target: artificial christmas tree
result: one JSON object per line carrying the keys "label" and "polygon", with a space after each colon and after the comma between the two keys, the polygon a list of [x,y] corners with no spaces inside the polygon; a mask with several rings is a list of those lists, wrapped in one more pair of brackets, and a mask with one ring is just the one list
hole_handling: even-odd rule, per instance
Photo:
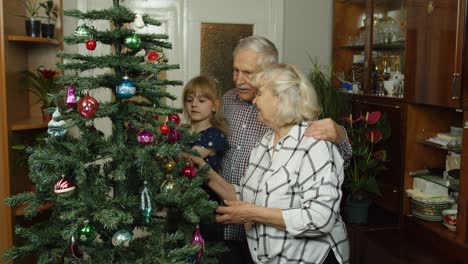
{"label": "artificial christmas tree", "polygon": [[[35,192],[22,193],[6,199],[10,206],[26,205],[25,215],[34,219],[32,226],[16,228],[16,234],[25,240],[4,254],[3,258],[17,260],[24,256],[33,254],[37,256],[37,263],[217,263],[216,256],[221,250],[217,247],[206,247],[198,228],[198,222],[212,220],[216,203],[208,200],[208,196],[200,187],[205,180],[203,176],[204,169],[196,170],[178,155],[183,152],[193,153],[189,144],[197,138],[180,125],[179,110],[164,103],[168,99],[176,99],[164,90],[182,83],[158,78],[161,72],[179,67],[168,64],[163,55],[164,49],[172,47],[164,34],[139,34],[131,27],[134,21],[138,22],[137,29],[149,25],[161,25],[158,21],[144,15],[136,14],[127,8],[118,0],[113,0],[113,7],[103,10],[92,10],[85,12],[74,10],[65,11],[64,14],[84,21],[107,20],[111,22],[111,30],[101,31],[86,23],[81,23],[72,36],[65,38],[67,44],[86,45],[89,51],[89,55],[58,53],[64,61],[56,66],[67,73],[59,78],[58,83],[65,88],[53,96],[61,115],[56,115],[54,122],[60,122],[60,129],[78,128],[79,136],[50,133],[45,144],[35,147],[29,159],[30,180],[35,184]],[[96,118],[109,118],[112,122],[112,134],[106,137],[92,125]],[[92,96],[94,90],[102,87],[112,89],[116,97],[112,102],[101,102]],[[101,45],[112,45],[113,54],[96,56],[89,46],[90,39]],[[110,73],[90,77],[82,74],[95,68],[108,68]],[[43,213],[38,211],[40,204],[53,204],[52,208]],[[35,220],[37,214],[42,214],[43,221]]]}

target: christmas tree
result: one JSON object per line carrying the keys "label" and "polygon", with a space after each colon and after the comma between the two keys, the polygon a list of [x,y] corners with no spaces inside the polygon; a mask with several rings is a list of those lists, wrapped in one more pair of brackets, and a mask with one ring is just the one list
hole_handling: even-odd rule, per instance
{"label": "christmas tree", "polygon": [[[107,9],[86,11],[68,10],[63,13],[82,21],[72,36],[68,36],[63,40],[70,45],[85,45],[89,51],[87,55],[59,52],[58,56],[64,60],[56,66],[66,72],[56,81],[65,88],[52,97],[58,106],[49,125],[46,143],[34,147],[28,161],[31,180],[35,186],[35,191],[18,194],[5,200],[11,206],[25,205],[25,216],[33,219],[31,227],[17,226],[14,232],[25,240],[5,253],[3,258],[18,260],[27,255],[36,255],[38,263],[217,263],[216,256],[220,251],[220,247],[206,247],[197,227],[200,222],[213,220],[213,213],[216,203],[208,200],[208,196],[200,187],[207,179],[202,175],[206,169],[195,170],[180,154],[185,152],[194,154],[190,147],[197,135],[188,133],[180,124],[179,109],[170,106],[166,101],[175,99],[167,90],[182,83],[161,78],[162,72],[178,68],[177,64],[171,66],[164,57],[164,50],[172,47],[166,34],[140,34],[134,29],[150,25],[159,26],[160,22],[145,15],[135,14],[118,0],[113,0],[113,6]],[[115,92],[115,99],[110,102],[100,102],[92,97],[93,91],[103,86]],[[99,118],[109,118],[112,122],[112,134],[106,136],[94,127],[93,122]],[[99,31],[86,21],[106,20],[111,23],[111,30]],[[111,45],[113,54],[98,56],[92,52],[97,45]],[[111,69],[110,73],[91,76],[86,73],[95,68]],[[72,136],[66,131],[73,127],[79,129],[79,135]],[[52,207],[42,213],[37,209],[46,204]],[[38,213],[47,220],[43,221],[36,220]]]}

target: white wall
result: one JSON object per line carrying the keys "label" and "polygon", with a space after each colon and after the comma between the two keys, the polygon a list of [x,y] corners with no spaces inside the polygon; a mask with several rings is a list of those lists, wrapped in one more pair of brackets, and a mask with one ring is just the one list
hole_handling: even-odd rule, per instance
{"label": "white wall", "polygon": [[308,72],[312,69],[311,63],[308,54],[313,58],[317,57],[319,64],[326,67],[331,66],[332,46],[332,30],[333,0],[285,0],[284,33],[284,51],[283,62],[298,65],[303,71]]}

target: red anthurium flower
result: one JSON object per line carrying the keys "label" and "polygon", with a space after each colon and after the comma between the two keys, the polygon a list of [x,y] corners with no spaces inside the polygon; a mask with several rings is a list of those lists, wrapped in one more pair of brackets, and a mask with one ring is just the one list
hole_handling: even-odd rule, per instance
{"label": "red anthurium flower", "polygon": [[59,72],[52,70],[51,70],[44,68],[38,68],[37,70],[41,75],[44,79],[51,79]]}
{"label": "red anthurium flower", "polygon": [[376,143],[382,139],[382,133],[380,131],[376,130],[370,130],[366,132],[366,138],[372,143]]}
{"label": "red anthurium flower", "polygon": [[360,121],[361,119],[362,121],[362,115],[355,119],[354,120],[352,114],[348,114],[350,115],[348,116],[343,117],[343,120],[351,125]]}
{"label": "red anthurium flower", "polygon": [[372,125],[378,122],[380,119],[382,115],[381,112],[377,111],[375,111],[373,112],[367,113],[366,118],[366,122],[371,125]]}
{"label": "red anthurium flower", "polygon": [[387,154],[386,150],[380,150],[378,151],[377,151],[373,153],[373,157],[379,160],[384,161],[387,159]]}

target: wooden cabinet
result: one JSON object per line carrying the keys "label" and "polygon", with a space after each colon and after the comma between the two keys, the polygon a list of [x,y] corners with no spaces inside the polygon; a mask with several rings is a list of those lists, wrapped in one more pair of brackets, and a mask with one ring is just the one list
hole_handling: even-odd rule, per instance
{"label": "wooden cabinet", "polygon": [[[41,65],[54,69],[57,61],[56,54],[62,47],[62,31],[61,0],[55,0],[59,10],[56,25],[55,39],[51,39],[35,37],[25,37],[24,18],[15,15],[25,14],[24,7],[20,1],[0,0],[0,58],[0,191],[0,201],[16,193],[27,191],[28,187],[27,169],[15,164],[15,153],[10,149],[13,144],[23,142],[34,137],[38,130],[43,130],[47,127],[47,123],[43,122],[40,106],[35,103],[36,99],[33,95],[23,91],[23,84],[17,72],[28,69],[32,70]],[[12,247],[13,235],[13,226],[20,221],[22,216],[20,208],[10,208],[1,201],[0,206],[0,245],[0,256],[6,250]]]}
{"label": "wooden cabinet", "polygon": [[[338,0],[334,3],[333,36],[333,73],[338,76],[341,71],[350,81],[357,66],[353,61],[357,55],[364,55],[362,81],[364,88],[361,94],[351,93],[353,111],[382,111],[389,116],[392,132],[389,148],[390,170],[378,179],[383,192],[382,199],[376,199],[375,205],[384,210],[375,211],[377,217],[388,221],[371,221],[369,226],[350,226],[352,238],[355,242],[352,263],[374,263],[377,259],[383,263],[466,263],[468,256],[468,148],[468,45],[466,34],[467,25],[465,20],[468,0],[416,0],[396,1],[374,0]],[[464,127],[461,155],[461,171],[458,201],[458,214],[457,231],[451,231],[439,221],[430,222],[414,217],[405,190],[413,188],[413,178],[408,172],[429,168],[445,168],[447,150],[426,143],[425,140],[441,132],[447,132],[451,126]],[[404,75],[404,90],[403,97],[383,95],[377,91],[380,81],[386,78],[385,74],[400,70]],[[389,17],[400,20],[406,29],[405,37],[396,38],[390,37],[384,42],[374,35],[382,33],[377,21]],[[435,256],[430,262],[426,261],[426,250]],[[398,231],[386,231],[394,221]],[[389,251],[389,247],[396,244],[405,246]],[[335,78],[334,83],[335,87],[341,87],[340,82]],[[382,237],[381,233],[388,233],[388,237]],[[437,251],[432,248],[436,244]],[[376,250],[368,250],[371,246]],[[373,18],[371,23],[367,18]]]}
{"label": "wooden cabinet", "polygon": [[457,108],[461,107],[461,84],[460,79],[462,58],[463,40],[466,1],[462,0],[407,0],[407,22],[406,61],[413,65],[406,70],[405,85],[405,99],[409,102],[414,103]]}

